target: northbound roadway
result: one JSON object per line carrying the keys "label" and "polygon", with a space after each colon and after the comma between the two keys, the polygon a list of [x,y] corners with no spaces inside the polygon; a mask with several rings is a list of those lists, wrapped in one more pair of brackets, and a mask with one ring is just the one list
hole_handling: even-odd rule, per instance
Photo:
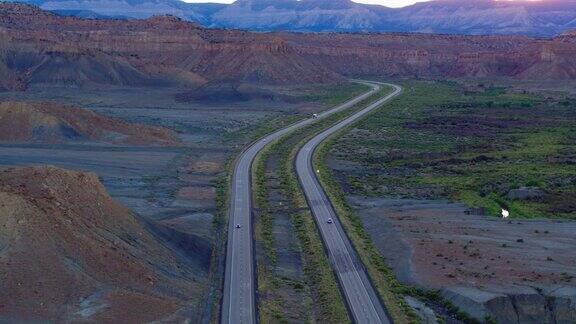
{"label": "northbound roadway", "polygon": [[347,109],[368,98],[379,91],[381,87],[377,83],[356,81],[370,86],[371,90],[343,104],[318,115],[318,119],[307,119],[271,134],[257,141],[242,152],[236,162],[232,178],[227,249],[221,322],[226,324],[257,323],[257,317],[255,295],[255,265],[253,246],[251,177],[251,166],[258,153],[268,144],[289,133],[343,110]]}
{"label": "northbound roadway", "polygon": [[353,123],[384,103],[399,95],[402,91],[401,87],[390,84],[385,84],[395,89],[392,93],[324,131],[313,138],[302,147],[296,158],[296,169],[299,180],[315,219],[332,265],[355,323],[391,323],[377,294],[369,279],[367,274],[340,223],[331,203],[320,184],[313,166],[313,158],[315,149],[331,135]]}

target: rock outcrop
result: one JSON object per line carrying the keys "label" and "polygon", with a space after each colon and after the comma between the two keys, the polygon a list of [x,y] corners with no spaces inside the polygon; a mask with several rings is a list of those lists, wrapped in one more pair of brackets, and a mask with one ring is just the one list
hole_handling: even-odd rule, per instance
{"label": "rock outcrop", "polygon": [[576,29],[572,29],[570,30],[569,30],[556,37],[556,39],[560,41],[576,43]]}
{"label": "rock outcrop", "polygon": [[483,323],[487,316],[501,324],[567,324],[576,322],[576,235],[576,222],[567,220],[536,219],[530,220],[506,220],[499,218],[470,214],[467,206],[435,200],[419,200],[351,197],[349,201],[355,206],[369,235],[378,249],[401,282],[427,289],[441,291],[443,296],[459,308]]}
{"label": "rock outcrop", "polygon": [[558,324],[568,324],[576,322],[576,287],[570,286],[558,286],[544,290],[536,287],[524,286],[500,287],[494,290],[486,289],[481,290],[469,287],[461,286],[457,287],[451,287],[443,289],[442,294],[455,305],[473,317],[481,321],[490,318],[497,323],[518,324],[539,324],[543,323]]}

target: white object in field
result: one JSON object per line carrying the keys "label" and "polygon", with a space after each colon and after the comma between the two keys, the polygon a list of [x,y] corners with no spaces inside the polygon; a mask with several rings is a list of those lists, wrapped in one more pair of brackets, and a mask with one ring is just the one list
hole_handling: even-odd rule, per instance
{"label": "white object in field", "polygon": [[320,170],[318,168],[317,173],[320,173]]}
{"label": "white object in field", "polygon": [[502,217],[504,218],[508,218],[510,214],[508,210],[502,209]]}

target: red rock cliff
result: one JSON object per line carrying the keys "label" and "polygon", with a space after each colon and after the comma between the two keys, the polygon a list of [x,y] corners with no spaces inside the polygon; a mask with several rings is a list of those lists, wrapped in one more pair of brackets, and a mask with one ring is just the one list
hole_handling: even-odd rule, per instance
{"label": "red rock cliff", "polygon": [[[59,82],[53,75],[63,72],[64,64],[75,71],[97,67],[102,70],[100,79],[90,74],[82,83],[101,83],[146,85],[159,81],[166,82],[183,73],[194,76],[189,78],[191,83],[219,80],[244,81],[262,83],[290,83],[323,82],[339,80],[344,76],[361,75],[417,76],[426,77],[508,77],[526,79],[576,79],[576,43],[568,41],[571,35],[548,40],[511,36],[463,36],[408,34],[337,34],[252,33],[243,31],[203,29],[173,17],[156,17],[146,20],[87,20],[53,15],[33,7],[6,3],[0,5],[0,73],[4,78],[0,85],[6,88],[17,88],[33,82]],[[49,70],[51,77],[45,77]]]}

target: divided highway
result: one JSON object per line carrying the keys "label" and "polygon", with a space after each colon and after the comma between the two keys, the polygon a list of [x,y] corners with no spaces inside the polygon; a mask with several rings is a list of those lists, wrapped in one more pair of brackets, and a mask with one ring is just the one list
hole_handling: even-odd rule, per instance
{"label": "divided highway", "polygon": [[394,88],[392,93],[317,135],[303,146],[296,157],[296,169],[299,180],[315,219],[328,253],[330,261],[337,276],[349,309],[356,323],[391,323],[367,274],[341,225],[337,216],[316,175],[312,162],[315,149],[332,134],[348,126],[376,108],[400,94],[403,88],[390,84],[385,84]]}
{"label": "divided highway", "polygon": [[255,263],[253,252],[252,206],[251,183],[251,166],[258,153],[269,143],[287,134],[342,110],[347,109],[368,98],[379,91],[381,87],[375,83],[356,81],[371,86],[371,90],[339,106],[319,114],[317,119],[307,119],[271,134],[257,141],[242,152],[236,162],[233,173],[230,200],[229,223],[223,298],[221,318],[221,323],[257,323],[257,317],[255,295]]}

